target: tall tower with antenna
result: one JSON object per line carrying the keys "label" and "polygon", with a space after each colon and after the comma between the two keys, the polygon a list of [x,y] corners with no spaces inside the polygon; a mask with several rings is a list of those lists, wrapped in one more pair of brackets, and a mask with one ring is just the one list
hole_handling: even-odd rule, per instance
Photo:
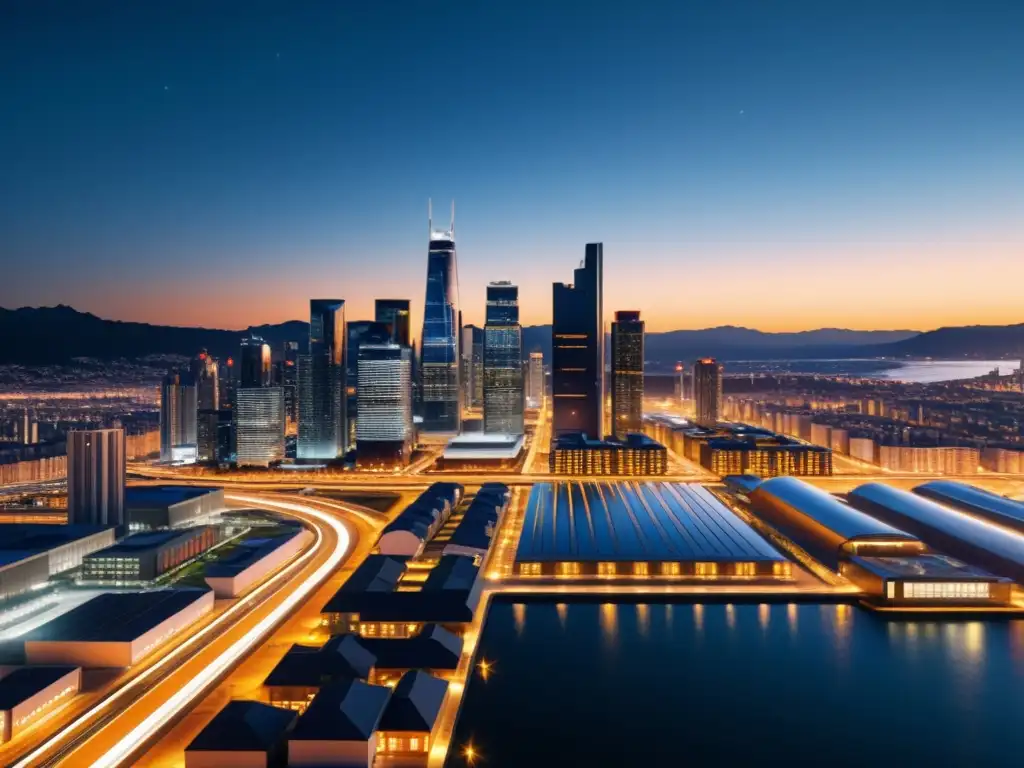
{"label": "tall tower with antenna", "polygon": [[435,230],[432,221],[432,201],[428,201],[428,261],[423,328],[421,338],[420,393],[423,422],[422,428],[425,433],[458,433],[461,427],[461,415],[458,343],[458,284],[454,218],[455,206],[452,200],[450,228],[446,231]]}

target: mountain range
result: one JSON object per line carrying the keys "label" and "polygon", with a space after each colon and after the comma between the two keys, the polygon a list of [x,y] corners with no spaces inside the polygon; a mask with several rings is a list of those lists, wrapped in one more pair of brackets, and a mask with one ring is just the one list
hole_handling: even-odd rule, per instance
{"label": "mountain range", "polygon": [[[909,330],[863,331],[830,328],[791,333],[769,333],[741,327],[726,326],[699,330],[654,331],[646,335],[646,359],[664,363],[710,355],[725,360],[889,357],[898,358],[928,357],[952,359],[1018,357],[1024,350],[1024,323],[1020,325],[952,327],[926,332]],[[308,336],[308,323],[296,321],[231,330],[166,326],[108,320],[61,305],[56,307],[0,309],[0,364],[39,365],[65,363],[78,356],[102,359],[135,358],[156,354],[192,355],[204,348],[217,357],[237,355],[240,338],[251,333],[261,336],[277,350],[285,340],[301,341]],[[523,327],[524,353],[540,350],[549,358],[551,347],[551,325]]]}

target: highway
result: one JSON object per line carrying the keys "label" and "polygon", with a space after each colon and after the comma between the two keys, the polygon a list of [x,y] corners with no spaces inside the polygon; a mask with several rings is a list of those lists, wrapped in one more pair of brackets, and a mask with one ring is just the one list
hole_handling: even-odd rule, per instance
{"label": "highway", "polygon": [[159,655],[159,659],[58,729],[48,728],[50,735],[29,752],[6,764],[19,768],[42,765],[107,766],[134,764],[133,756],[197,703],[337,571],[360,538],[372,539],[372,533],[383,522],[383,516],[330,500],[281,497],[250,493],[231,493],[228,497],[232,504],[273,510],[308,522],[316,534],[314,545],[251,592],[172,649]]}

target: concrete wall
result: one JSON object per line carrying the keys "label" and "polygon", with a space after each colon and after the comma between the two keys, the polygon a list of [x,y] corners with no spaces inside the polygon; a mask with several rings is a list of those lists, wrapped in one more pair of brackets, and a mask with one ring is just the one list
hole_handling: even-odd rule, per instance
{"label": "concrete wall", "polygon": [[185,768],[267,768],[267,753],[254,751],[191,751],[185,750]]}
{"label": "concrete wall", "polygon": [[41,553],[9,564],[0,568],[0,600],[22,594],[31,590],[34,586],[45,583],[50,576],[48,554]]}
{"label": "concrete wall", "polygon": [[[73,669],[53,683],[10,709],[1,713],[3,720],[3,729],[0,735],[0,740],[9,741],[57,706],[61,705],[77,694],[81,687],[81,669]],[[37,709],[41,710],[32,714]]]}
{"label": "concrete wall", "polygon": [[295,768],[314,768],[318,767],[341,768],[369,768],[372,764],[375,756],[377,737],[375,733],[369,741],[363,742],[324,740],[320,741],[306,740],[290,740],[288,746],[288,766]]}

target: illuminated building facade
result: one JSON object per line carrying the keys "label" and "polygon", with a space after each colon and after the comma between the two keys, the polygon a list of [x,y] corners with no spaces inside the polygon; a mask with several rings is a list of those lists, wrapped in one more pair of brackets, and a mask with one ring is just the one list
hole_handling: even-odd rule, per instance
{"label": "illuminated building facade", "polygon": [[479,408],[483,407],[484,389],[484,329],[473,325],[465,325],[462,329],[462,380],[464,391],[463,395],[466,406],[472,408]]}
{"label": "illuminated building facade", "polygon": [[355,444],[358,407],[358,368],[359,350],[364,336],[377,325],[375,321],[351,321],[347,323],[346,334],[345,366],[346,372],[346,403],[348,438],[348,445]]}
{"label": "illuminated building facade", "polygon": [[524,430],[524,400],[522,354],[522,330],[519,322],[518,287],[508,282],[494,282],[487,287],[486,321],[484,331],[484,432],[491,434],[522,434]]}
{"label": "illuminated building facade", "polygon": [[299,370],[299,343],[294,341],[286,341],[283,347],[283,355],[281,363],[281,373],[279,385],[283,388],[285,402],[286,424],[286,434],[297,436],[299,412],[298,374]]}
{"label": "illuminated building facade", "polygon": [[347,416],[345,386],[345,301],[338,299],[312,299],[310,303],[309,352],[299,358],[299,422],[297,448],[297,459],[332,460],[346,453],[348,445]]}
{"label": "illuminated building facade", "polygon": [[197,458],[199,462],[219,464],[229,462],[234,451],[233,446],[234,425],[233,412],[229,410],[213,410],[199,410],[197,416]]}
{"label": "illuminated building facade", "polygon": [[645,326],[638,311],[618,311],[611,332],[612,378],[611,409],[611,431],[617,438],[624,439],[628,433],[641,432],[643,427],[644,369],[644,338]]}
{"label": "illuminated building facade", "polygon": [[111,547],[95,551],[85,556],[82,562],[82,579],[87,582],[104,583],[118,586],[152,581],[167,572],[200,555],[217,543],[216,527],[200,526],[180,530],[143,532],[130,535]]}
{"label": "illuminated building facade", "polygon": [[595,440],[585,437],[583,433],[570,433],[553,439],[549,456],[549,471],[553,474],[581,476],[645,476],[666,474],[668,465],[666,447],[643,434],[630,433],[623,439]]}
{"label": "illuminated building facade", "polygon": [[696,405],[696,420],[698,424],[711,427],[715,426],[722,417],[722,402],[723,388],[722,379],[723,367],[712,358],[705,358],[695,362],[693,372],[695,401]]}
{"label": "illuminated building facade", "polygon": [[458,342],[458,313],[456,302],[458,288],[456,251],[454,235],[454,203],[451,227],[447,232],[433,231],[432,222],[427,222],[430,234],[423,329],[421,340],[420,393],[424,432],[445,433],[459,433],[461,423]]}
{"label": "illuminated building facade", "polygon": [[359,349],[358,374],[358,386],[359,392],[356,433],[357,464],[361,467],[388,467],[406,464],[410,456],[413,438],[411,375],[411,348],[391,343],[368,343],[364,342]]}
{"label": "illuminated building facade", "polygon": [[253,387],[239,389],[236,394],[235,422],[236,426],[236,463],[240,466],[255,466],[266,467],[285,458],[284,415],[284,397],[282,387]]}
{"label": "illuminated building facade", "polygon": [[527,371],[527,390],[526,394],[527,408],[541,408],[545,394],[543,352],[530,352]]}
{"label": "illuminated building facade", "polygon": [[219,367],[217,361],[206,352],[208,351],[204,350],[191,361],[191,375],[196,388],[197,408],[205,410],[218,408],[219,398]]}
{"label": "illuminated building facade", "polygon": [[604,381],[603,270],[603,245],[599,243],[586,244],[584,264],[575,270],[573,284],[555,283],[553,287],[552,372],[553,436],[581,432],[596,438],[603,437]]}
{"label": "illuminated building facade", "polygon": [[195,461],[197,438],[197,393],[196,386],[189,373],[171,372],[164,379],[161,386],[160,439],[160,457],[162,462],[182,462]]}
{"label": "illuminated building facade", "polygon": [[788,440],[780,436],[777,441],[758,441],[723,438],[712,439],[700,445],[700,464],[712,472],[721,476],[743,474],[753,474],[762,477],[775,477],[785,475],[808,476],[829,476],[833,473],[832,451],[828,448]]}
{"label": "illuminated building facade", "polygon": [[390,335],[390,341],[400,346],[411,347],[410,314],[410,301],[406,299],[375,299],[375,321],[386,325]]}
{"label": "illuminated building facade", "polygon": [[67,434],[68,461],[68,521],[72,524],[123,526],[125,522],[125,510],[124,501],[126,478],[125,439],[123,429],[101,429],[97,430],[73,430]]}

